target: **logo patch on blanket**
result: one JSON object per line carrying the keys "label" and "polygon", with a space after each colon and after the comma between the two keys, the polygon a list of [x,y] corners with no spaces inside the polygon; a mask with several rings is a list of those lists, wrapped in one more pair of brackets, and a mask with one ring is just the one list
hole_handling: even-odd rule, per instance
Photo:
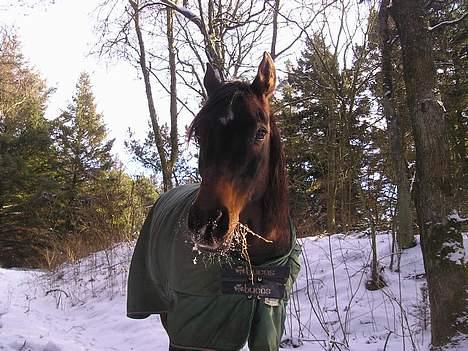
{"label": "logo patch on blanket", "polygon": [[290,273],[290,266],[266,267],[252,267],[254,280],[250,280],[252,276],[248,267],[240,265],[235,267],[224,267],[222,271],[222,278],[221,285],[223,294],[231,294],[253,296],[260,298],[279,299],[283,298],[285,290],[285,285]]}

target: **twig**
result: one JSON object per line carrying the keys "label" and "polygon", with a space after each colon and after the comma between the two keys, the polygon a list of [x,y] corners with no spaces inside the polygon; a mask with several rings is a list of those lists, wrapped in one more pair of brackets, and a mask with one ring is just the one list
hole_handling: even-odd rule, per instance
{"label": "twig", "polygon": [[437,24],[433,26],[428,28],[429,31],[433,31],[443,26],[446,26],[458,23],[462,21],[468,16],[468,12],[465,12],[462,16],[456,19],[448,21],[444,21]]}
{"label": "twig", "polygon": [[392,333],[392,331],[389,331],[388,335],[387,336],[384,344],[384,348],[383,351],[386,351],[387,345],[389,338]]}
{"label": "twig", "polygon": [[253,284],[254,276],[252,267],[248,250],[246,235],[250,234],[268,243],[273,243],[273,241],[266,239],[252,231],[249,227],[239,222],[233,232],[233,237],[236,242],[240,243],[241,247],[241,255],[247,262],[249,267],[248,267],[250,275],[250,279]]}
{"label": "twig", "polygon": [[60,292],[64,294],[68,299],[69,297],[69,296],[64,290],[58,289],[50,289],[52,290],[48,290],[45,295],[47,296],[51,293],[56,292]]}
{"label": "twig", "polygon": [[340,326],[341,329],[343,334],[344,341],[346,346],[348,346],[348,342],[346,334],[346,330],[344,326],[343,327],[343,323],[339,309],[339,305],[337,295],[338,295],[337,290],[335,271],[335,267],[333,257],[331,240],[331,236],[328,236],[328,245],[330,256],[330,261],[332,269],[332,278],[334,290],[334,297],[336,312]]}

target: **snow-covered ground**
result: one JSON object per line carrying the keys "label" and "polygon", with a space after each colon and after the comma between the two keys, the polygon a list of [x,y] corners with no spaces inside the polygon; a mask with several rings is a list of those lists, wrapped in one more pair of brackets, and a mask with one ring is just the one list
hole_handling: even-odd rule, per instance
{"label": "snow-covered ground", "polygon": [[[387,287],[371,292],[364,287],[370,273],[370,238],[361,233],[346,236],[338,234],[323,238],[308,238],[302,240],[304,252],[301,272],[289,305],[289,311],[286,323],[285,347],[300,346],[299,350],[351,350],[355,351],[400,350],[428,350],[430,341],[429,312],[422,259],[419,245],[402,253],[400,273],[389,270],[391,246],[390,235],[383,233],[377,236],[380,268]],[[47,351],[167,350],[168,340],[157,316],[142,320],[132,320],[125,317],[125,298],[126,276],[133,246],[125,244],[106,251],[97,253],[72,265],[68,264],[53,272],[0,269],[0,350]],[[453,350],[468,350],[468,339],[465,344]],[[468,238],[465,234],[465,248],[468,243]]]}

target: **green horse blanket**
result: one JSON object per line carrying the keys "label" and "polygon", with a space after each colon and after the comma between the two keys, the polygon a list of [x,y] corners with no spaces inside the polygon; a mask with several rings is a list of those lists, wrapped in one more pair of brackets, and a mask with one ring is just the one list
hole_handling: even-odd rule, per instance
{"label": "green horse blanket", "polygon": [[[301,247],[297,242],[294,229],[291,224],[292,247],[287,255],[253,268],[255,272],[274,275],[276,271],[286,273],[284,280],[278,279],[273,285],[281,284],[285,295],[271,298],[268,286],[258,288],[236,282],[232,278],[239,270],[239,266],[233,270],[235,274],[227,277],[225,264],[218,262],[207,262],[198,257],[188,234],[187,221],[189,209],[196,197],[199,184],[178,187],[162,195],[151,210],[143,226],[135,248],[130,268],[128,280],[127,315],[131,318],[145,318],[152,314],[167,313],[167,321],[166,328],[172,345],[180,348],[220,350],[239,350],[248,342],[250,350],[278,350],[283,331],[287,301],[300,268]],[[239,261],[242,266],[246,267],[246,262]]]}

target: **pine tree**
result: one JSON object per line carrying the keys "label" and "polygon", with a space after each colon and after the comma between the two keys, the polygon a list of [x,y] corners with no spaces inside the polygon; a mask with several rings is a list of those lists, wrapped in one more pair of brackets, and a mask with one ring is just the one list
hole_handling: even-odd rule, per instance
{"label": "pine tree", "polygon": [[101,114],[97,113],[89,75],[83,72],[80,76],[72,102],[56,121],[55,142],[58,158],[58,171],[60,175],[60,180],[63,185],[59,203],[62,207],[63,229],[67,231],[79,230],[80,217],[79,213],[81,208],[88,202],[92,200],[92,192],[90,188],[91,181],[97,179],[112,167],[113,161],[110,153],[114,140],[107,141],[107,132]]}
{"label": "pine tree", "polygon": [[21,53],[19,40],[11,29],[1,27],[0,32],[0,248],[0,263],[7,265],[34,265],[38,250],[45,246],[49,228],[46,217],[45,197],[55,188],[54,171],[51,161],[54,157],[51,138],[49,134],[50,124],[44,117],[45,105],[49,92],[43,79],[28,66]]}
{"label": "pine tree", "polygon": [[[468,102],[468,76],[467,57],[468,53],[467,38],[468,31],[465,20],[460,21],[468,11],[468,3],[460,0],[436,3],[427,9],[429,22],[434,45],[434,62],[436,70],[436,77],[440,94],[440,100],[443,104],[448,122],[448,133],[450,144],[450,154],[452,162],[454,181],[454,186],[460,189],[455,199],[462,213],[468,213],[468,164],[467,160],[468,142],[468,121],[466,117]],[[443,23],[447,25],[437,25]]]}
{"label": "pine tree", "polygon": [[360,185],[358,179],[363,150],[367,142],[365,132],[368,126],[364,118],[369,112],[369,100],[365,93],[368,83],[369,75],[366,65],[366,48],[355,47],[356,56],[349,68],[340,68],[337,56],[333,54],[322,36],[316,34],[306,43],[306,47],[296,67],[290,68],[287,83],[283,88],[282,110],[279,117],[284,138],[291,189],[293,213],[297,213],[298,217],[316,221],[316,229],[326,229],[330,232],[335,232],[341,226],[343,230],[355,225],[358,220],[359,194]]}

